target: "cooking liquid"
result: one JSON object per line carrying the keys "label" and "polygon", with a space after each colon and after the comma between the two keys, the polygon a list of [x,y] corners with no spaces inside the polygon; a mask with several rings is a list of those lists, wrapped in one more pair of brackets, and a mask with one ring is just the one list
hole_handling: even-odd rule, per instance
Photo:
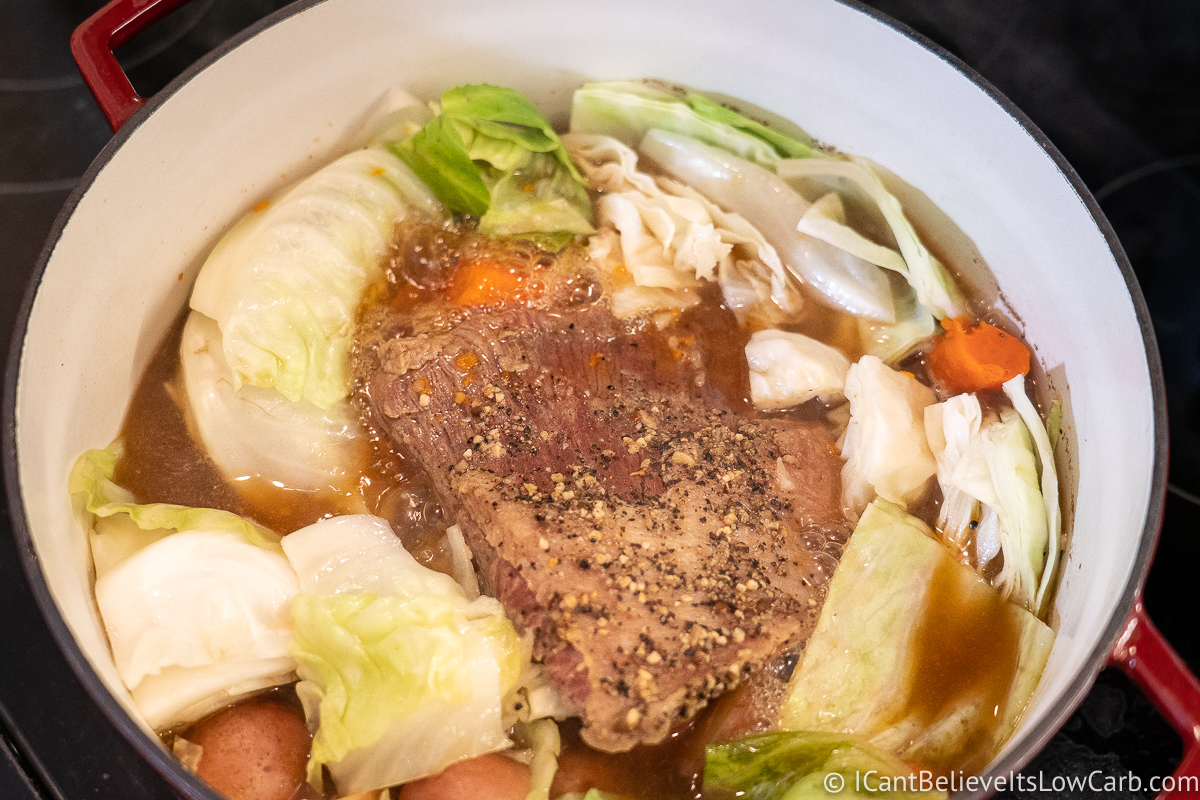
{"label": "cooking liquid", "polygon": [[1003,720],[1019,657],[1020,618],[1015,608],[996,591],[967,592],[957,572],[963,567],[943,558],[932,575],[923,618],[914,640],[913,668],[909,678],[908,702],[897,719],[916,717],[925,727],[966,703],[978,703],[983,710],[979,721],[934,759],[919,765],[943,776],[959,770],[971,775],[983,769],[991,758],[996,732]]}
{"label": "cooking liquid", "polygon": [[240,476],[228,481],[193,438],[182,406],[184,401],[179,350],[186,312],[167,334],[140,379],[118,434],[124,448],[114,471],[114,481],[132,492],[138,503],[165,503],[221,509],[244,516],[283,536],[325,518],[348,513],[371,513],[389,520],[415,558],[424,565],[451,575],[452,561],[443,544],[444,523],[424,477],[369,428],[358,454],[357,482],[348,488],[313,491],[296,490],[256,476]]}
{"label": "cooking liquid", "polygon": [[[360,451],[356,486],[315,492],[294,490],[252,475],[226,481],[189,432],[188,420],[176,398],[184,399],[178,350],[186,311],[161,344],[138,384],[120,431],[125,450],[116,467],[115,481],[130,490],[140,503],[161,502],[222,509],[247,517],[283,535],[324,518],[346,513],[373,513],[388,519],[411,553],[424,565],[450,574],[450,557],[442,545],[445,523],[425,477],[384,437],[370,429]],[[782,682],[756,682],[729,693],[676,730],[664,743],[619,754],[597,752],[580,741],[577,722],[562,723],[563,751],[552,795],[597,787],[638,800],[688,800],[702,797],[703,747],[774,727]],[[999,612],[1006,602],[996,597],[996,608],[960,608],[951,581],[937,581],[918,641],[918,670],[914,673],[909,710],[924,719],[934,720],[941,709],[967,692],[981,692],[1001,711],[1016,664],[1016,630],[1010,616]],[[457,266],[463,251],[478,253],[496,246],[453,231],[425,226],[400,232],[387,282],[372,287],[363,308],[382,303],[393,314],[419,313],[424,303],[454,290],[445,268]],[[700,304],[680,315],[671,331],[704,354],[707,381],[732,406],[753,417],[744,347],[751,332],[739,327],[714,286],[707,288]],[[847,315],[821,308],[818,313],[811,309],[793,328],[837,345],[854,358],[861,354],[857,327]],[[983,739],[970,738],[946,763],[914,765],[943,773],[953,769],[979,770],[986,762]],[[516,269],[528,272],[530,291],[540,291],[536,273],[554,263],[527,243],[508,244]],[[815,401],[781,414],[803,418],[824,418],[825,408]],[[572,291],[590,302],[598,288],[583,279]]]}
{"label": "cooking liquid", "polygon": [[704,797],[702,784],[706,746],[735,740],[744,736],[774,728],[786,682],[772,670],[764,670],[737,688],[721,696],[714,704],[674,730],[662,744],[636,747],[625,753],[604,753],[588,747],[579,737],[579,721],[571,720],[560,724],[562,750],[550,797],[569,792],[585,793],[591,787],[633,800],[694,800]]}

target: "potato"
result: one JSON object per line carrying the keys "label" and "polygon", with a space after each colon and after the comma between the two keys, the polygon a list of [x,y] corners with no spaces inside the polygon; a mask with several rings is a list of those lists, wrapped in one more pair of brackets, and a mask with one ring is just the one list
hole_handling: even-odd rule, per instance
{"label": "potato", "polygon": [[487,754],[453,764],[438,774],[406,784],[400,790],[397,800],[524,800],[529,791],[531,779],[528,767],[514,760],[498,754]]}
{"label": "potato", "polygon": [[196,771],[199,777],[232,800],[289,800],[303,782],[312,739],[300,713],[280,701],[264,698],[254,698],[234,705],[207,718],[192,729],[185,737],[203,749]]}

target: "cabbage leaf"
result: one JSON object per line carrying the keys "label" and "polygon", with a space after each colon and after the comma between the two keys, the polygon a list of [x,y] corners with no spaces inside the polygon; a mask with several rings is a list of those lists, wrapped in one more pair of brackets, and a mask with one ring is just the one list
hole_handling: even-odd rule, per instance
{"label": "cabbage leaf", "polygon": [[1048,530],[1046,509],[1039,487],[1033,445],[1018,412],[1006,409],[985,419],[976,397],[965,393],[925,409],[926,435],[938,465],[938,479],[944,498],[937,525],[945,538],[969,558],[974,545],[976,567],[982,574],[991,558],[1003,553],[1002,568],[993,582],[1006,597],[1038,615],[1037,592],[1045,564]]}
{"label": "cabbage leaf", "polygon": [[876,500],[863,512],[831,582],[817,625],[789,684],[780,722],[785,729],[855,733],[910,763],[973,772],[983,768],[1011,734],[1042,674],[1055,634],[1031,613],[1009,602],[958,561],[923,523],[887,501]]}
{"label": "cabbage leaf", "polygon": [[557,771],[557,763],[561,750],[561,738],[557,724],[553,719],[541,718],[528,722],[518,722],[515,727],[521,741],[528,748],[522,753],[528,755],[528,765],[530,769],[530,789],[525,800],[549,800],[553,780]]}
{"label": "cabbage leaf", "polygon": [[282,555],[251,545],[232,531],[183,530],[148,544],[115,565],[96,580],[95,595],[118,671],[148,723],[157,730],[195,720],[249,692],[291,681],[296,665],[288,650],[292,637],[289,605],[298,588],[295,575]]}
{"label": "cabbage leaf", "polygon": [[517,681],[522,668],[521,641],[496,600],[485,596],[470,602],[454,579],[421,566],[406,550],[385,521],[364,514],[324,520],[286,537],[282,546],[296,570],[301,589],[292,606],[296,632],[293,648],[301,680],[296,688],[315,733],[308,769],[308,781],[320,789],[323,767],[328,767],[340,793],[351,794],[403,783],[436,773],[456,761],[509,747],[502,723],[502,698]]}
{"label": "cabbage leaf", "polygon": [[800,229],[837,247],[845,247],[880,266],[900,272],[908,281],[916,293],[918,301],[940,319],[962,316],[966,312],[965,302],[953,279],[942,264],[925,246],[905,214],[899,200],[889,192],[865,159],[851,156],[846,159],[791,159],[778,161],[774,166],[780,178],[841,178],[851,181],[860,188],[877,204],[899,245],[902,262],[893,258],[894,252],[868,241],[850,229],[839,225],[828,217],[799,222]]}
{"label": "cabbage leaf", "polygon": [[361,428],[350,398],[341,399],[325,410],[303,398],[291,402],[273,389],[244,384],[239,388],[225,357],[219,325],[201,313],[192,311],[185,325],[179,347],[184,389],[198,436],[215,465],[228,477],[255,476],[283,484],[292,489],[311,491],[328,488],[343,488],[358,478],[350,470],[355,461]]}
{"label": "cabbage leaf", "polygon": [[847,459],[842,471],[842,504],[853,514],[859,514],[876,495],[894,503],[906,506],[920,498],[938,467],[926,439],[923,410],[937,400],[932,390],[918,382],[912,375],[896,371],[886,366],[878,357],[867,355],[851,366],[845,380],[845,393],[850,405],[850,419],[841,453]]}
{"label": "cabbage leaf", "polygon": [[903,274],[907,274],[907,266],[900,253],[870,240],[847,225],[843,202],[837,193],[829,192],[813,202],[797,224],[797,231],[822,240],[869,263]]}
{"label": "cabbage leaf", "polygon": [[[920,303],[910,286],[893,284],[893,302],[897,319],[892,324],[861,317],[857,321],[865,351],[880,358],[890,364],[908,355],[916,345],[932,336],[935,331],[935,319],[928,309]],[[830,191],[813,203],[797,225],[797,230],[829,243],[850,254],[903,276],[908,274],[908,267],[899,252],[871,241],[847,225],[844,206],[839,195]]]}
{"label": "cabbage leaf", "polygon": [[[113,481],[117,462],[123,451],[122,443],[117,439],[106,448],[86,450],[77,460],[68,479],[68,492],[80,500],[82,512],[94,516],[89,526],[93,534],[93,545],[107,534],[122,542],[102,544],[109,556],[95,566],[99,575],[144,545],[159,539],[173,531],[194,530],[225,531],[235,534],[249,544],[273,552],[282,553],[279,535],[233,513],[217,509],[197,508],[165,503],[138,504],[133,494]],[[121,558],[114,557],[120,551]]]}
{"label": "cabbage leaf", "polygon": [[[852,314],[890,323],[896,320],[891,288],[885,273],[880,267],[819,239],[797,232],[797,225],[810,208],[809,202],[768,169],[692,138],[652,128],[638,146],[638,151],[676,179],[688,185],[722,208],[739,215],[758,230],[773,247],[789,270],[832,306]],[[826,159],[812,159],[825,164]]]}
{"label": "cabbage leaf", "polygon": [[912,289],[908,285],[898,286],[893,281],[893,294],[897,317],[896,323],[882,323],[865,318],[857,318],[860,341],[865,353],[878,357],[889,365],[894,365],[916,350],[920,345],[934,335],[937,328],[935,320],[930,311],[918,302]]}
{"label": "cabbage leaf", "polygon": [[590,202],[583,179],[572,163],[557,134],[533,104],[516,90],[482,84],[457,87],[442,93],[441,113],[410,137],[393,142],[389,147],[414,171],[453,212],[480,217],[479,230],[486,235],[553,234],[592,234]]}
{"label": "cabbage leaf", "polygon": [[[657,179],[639,170],[637,152],[610,136],[566,134],[564,142],[591,186],[602,194],[598,204],[600,231],[588,244],[594,262],[608,267],[614,311],[620,319],[661,309],[684,309],[700,299],[695,290],[706,281],[718,281],[726,303],[742,321],[750,317],[768,325],[798,313],[802,300],[773,247],[742,216],[724,211],[694,189],[668,179]],[[628,287],[620,278],[627,271],[633,285]],[[610,231],[615,232],[618,246],[613,248]]]}
{"label": "cabbage leaf", "polygon": [[782,158],[802,158],[821,154],[815,142],[801,131],[798,139],[783,134],[694,92],[673,93],[646,83],[615,81],[588,84],[576,90],[573,99],[570,128],[571,133],[595,134],[613,137],[630,146],[636,146],[651,128],[674,132],[723,149],[765,167]]}
{"label": "cabbage leaf", "polygon": [[1040,417],[1025,392],[1024,377],[1019,374],[1001,386],[1025,425],[1037,449],[1041,493],[1048,531],[1046,560],[1039,583],[1035,600],[1036,614],[1045,615],[1061,549],[1062,519],[1059,504],[1059,489],[1054,457],[1054,449]]}
{"label": "cabbage leaf", "polygon": [[132,493],[112,481],[121,446],[117,441],[105,449],[87,450],[77,461],[67,483],[81,513],[88,517],[89,537],[96,577],[95,595],[119,674],[149,725],[158,730],[193,721],[245,694],[292,680],[295,664],[287,649],[292,636],[288,606],[298,587],[275,534],[229,512],[160,503],[138,504]]}
{"label": "cabbage leaf", "polygon": [[215,321],[220,328],[225,359],[233,375],[235,390],[246,384],[278,392],[291,403],[304,399],[325,411],[350,394],[350,371],[348,361],[358,307],[367,287],[382,276],[382,265],[396,224],[415,209],[436,217],[442,213],[441,204],[404,163],[383,148],[367,148],[343,156],[249,213],[220,240],[201,268],[191,296],[190,307]]}
{"label": "cabbage leaf", "polygon": [[[911,791],[891,789],[895,782],[888,779],[910,778],[914,773],[903,761],[854,734],[809,731],[782,731],[757,734],[725,744],[708,746],[705,760],[704,783],[706,790],[757,800],[808,800],[812,798],[928,798],[947,798],[946,791]],[[898,785],[916,789],[913,780]]]}
{"label": "cabbage leaf", "polygon": [[753,333],[744,350],[749,368],[750,395],[755,407],[761,410],[775,410],[793,407],[818,396],[831,398],[842,394],[850,362],[839,350],[799,333],[770,329]]}
{"label": "cabbage leaf", "polygon": [[453,577],[463,590],[467,600],[474,600],[481,595],[478,579],[472,562],[473,556],[458,525],[453,525],[445,531],[446,547],[450,554],[453,567]]}
{"label": "cabbage leaf", "polygon": [[378,100],[365,127],[363,140],[366,146],[386,146],[388,142],[408,137],[416,133],[434,117],[434,113],[428,106],[406,91],[393,86]]}

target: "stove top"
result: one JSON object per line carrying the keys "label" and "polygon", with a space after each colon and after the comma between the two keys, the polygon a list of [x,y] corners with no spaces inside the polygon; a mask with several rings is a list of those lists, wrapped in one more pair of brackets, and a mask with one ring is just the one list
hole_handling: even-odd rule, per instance
{"label": "stove top", "polygon": [[[1200,338],[1200,62],[1200,5],[1186,0],[972,0],[873,0],[869,4],[918,31],[977,69],[1041,128],[1079,172],[1120,236],[1149,304],[1165,370],[1171,426],[1170,490],[1160,546],[1144,592],[1151,617],[1194,671],[1200,671],[1200,629],[1195,622],[1195,570],[1200,564]],[[8,342],[25,284],[56,215],[84,170],[112,134],[76,70],[67,46],[72,29],[102,5],[95,0],[5,0],[0,3],[0,337]],[[26,587],[8,517],[0,514],[0,608],[6,621],[0,639],[0,797],[24,800],[59,798],[169,798],[175,795],[96,708],[59,653]],[[1182,748],[1176,734],[1126,678],[1111,669],[1101,675],[1077,712],[1024,772],[1049,775],[1166,775],[1174,768]],[[197,0],[122,47],[119,58],[141,94],[147,97],[229,36],[284,4],[281,0]],[[1089,796],[1035,791],[1000,796],[1015,798]],[[1144,797],[1137,791],[1112,797]]]}

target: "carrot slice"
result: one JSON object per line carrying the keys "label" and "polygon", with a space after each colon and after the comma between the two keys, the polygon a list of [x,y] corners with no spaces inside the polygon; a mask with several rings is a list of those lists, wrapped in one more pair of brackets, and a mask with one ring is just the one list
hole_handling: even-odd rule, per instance
{"label": "carrot slice", "polygon": [[528,276],[524,266],[512,261],[504,261],[488,256],[479,256],[461,264],[456,271],[451,288],[451,300],[457,304],[470,306],[491,305],[508,301],[522,301],[530,295],[530,289],[527,285]]}
{"label": "carrot slice", "polygon": [[946,334],[929,353],[927,363],[935,379],[955,394],[985,390],[999,391],[1004,382],[1019,374],[1026,375],[1030,368],[1030,354],[1028,349],[1015,337],[992,325],[982,322],[972,326],[964,316],[941,321]]}

